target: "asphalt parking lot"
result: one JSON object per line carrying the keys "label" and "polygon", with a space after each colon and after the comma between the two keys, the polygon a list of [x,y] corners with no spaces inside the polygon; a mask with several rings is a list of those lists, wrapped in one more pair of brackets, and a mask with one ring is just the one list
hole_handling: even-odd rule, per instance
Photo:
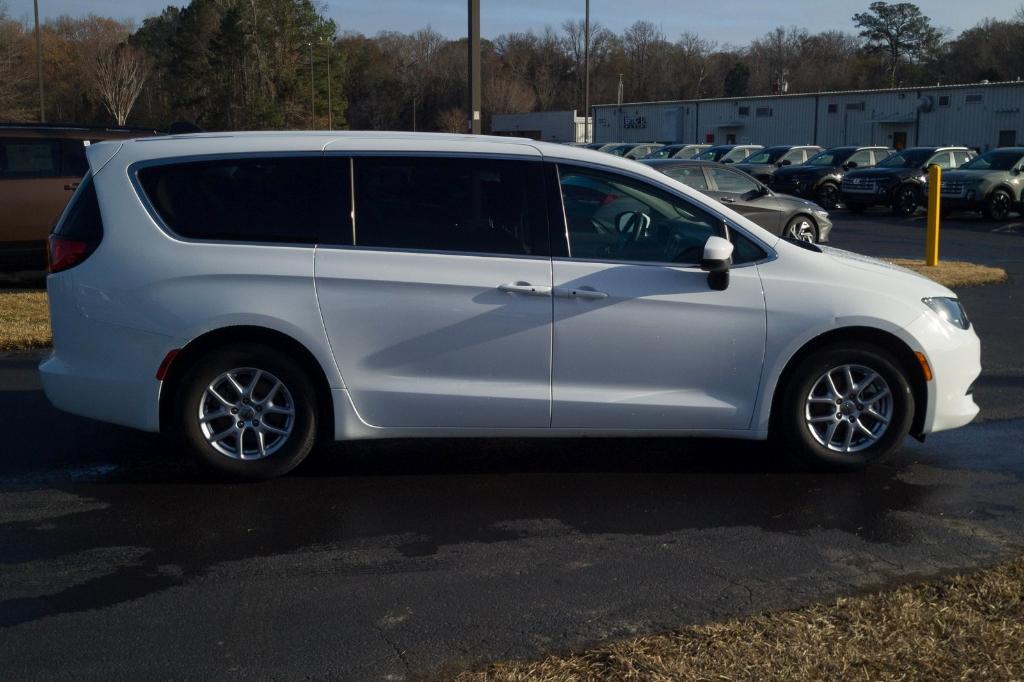
{"label": "asphalt parking lot", "polygon": [[[1024,365],[1018,353],[1024,325],[1024,220],[999,226],[959,216],[944,228],[942,256],[1002,266],[1010,273],[1010,283],[959,292],[982,337],[984,373],[976,393],[983,417],[967,428],[930,437],[924,445],[910,439],[894,459],[861,474],[793,474],[777,468],[762,446],[748,443],[647,440],[374,442],[331,447],[285,479],[252,486],[212,482],[157,437],[61,414],[49,406],[39,388],[35,353],[0,357],[0,412],[5,418],[0,474],[0,653],[5,677],[251,677],[401,679],[502,658],[532,656],[596,641],[853,593],[997,562],[1024,547]],[[850,218],[838,212],[832,245],[873,255],[916,257],[923,252],[923,218],[897,219],[882,213]]]}

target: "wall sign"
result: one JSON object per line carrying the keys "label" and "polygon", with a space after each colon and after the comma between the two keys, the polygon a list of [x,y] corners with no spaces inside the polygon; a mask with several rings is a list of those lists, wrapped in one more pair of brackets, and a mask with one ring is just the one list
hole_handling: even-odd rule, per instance
{"label": "wall sign", "polygon": [[642,116],[630,117],[625,115],[623,125],[624,129],[646,129],[646,118]]}

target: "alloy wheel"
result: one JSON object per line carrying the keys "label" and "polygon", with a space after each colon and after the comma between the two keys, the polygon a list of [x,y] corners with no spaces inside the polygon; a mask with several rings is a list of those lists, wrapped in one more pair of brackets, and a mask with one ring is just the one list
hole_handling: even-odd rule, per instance
{"label": "alloy wheel", "polygon": [[805,423],[813,438],[821,445],[834,452],[855,453],[871,447],[885,434],[893,417],[894,407],[894,397],[885,379],[877,371],[862,365],[846,364],[832,368],[820,376],[815,382],[805,401]]}
{"label": "alloy wheel", "polygon": [[908,187],[900,190],[897,199],[897,208],[900,213],[906,216],[911,216],[917,211],[918,203],[917,192],[912,188]]}
{"label": "alloy wheel", "polygon": [[799,217],[790,223],[786,236],[796,240],[812,244],[816,242],[816,232],[814,224],[807,217]]}
{"label": "alloy wheel", "polygon": [[1011,198],[1005,193],[1000,191],[993,194],[989,201],[989,214],[993,220],[1001,221],[1006,219],[1009,215],[1011,204]]}
{"label": "alloy wheel", "polygon": [[291,435],[295,422],[295,404],[290,392],[283,382],[271,373],[257,368],[236,368],[218,375],[206,388],[200,400],[197,417],[201,432],[208,443],[221,454],[234,459],[249,460],[263,459],[272,455],[283,447]]}

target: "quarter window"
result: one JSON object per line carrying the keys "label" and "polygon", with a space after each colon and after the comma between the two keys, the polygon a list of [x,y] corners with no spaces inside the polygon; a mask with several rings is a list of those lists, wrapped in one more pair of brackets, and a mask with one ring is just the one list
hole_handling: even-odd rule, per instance
{"label": "quarter window", "polygon": [[322,158],[317,157],[283,158],[238,158],[152,166],[138,170],[138,178],[143,190],[156,212],[170,230],[183,237],[198,239],[290,243],[315,243],[317,236],[321,212],[320,191]]}
{"label": "quarter window", "polygon": [[707,237],[722,234],[722,221],[682,198],[644,182],[616,174],[560,165],[560,181],[566,217],[572,257],[586,259],[662,262],[691,265],[699,263]]}
{"label": "quarter window", "polygon": [[547,255],[547,223],[541,164],[536,162],[467,158],[401,157],[355,158],[356,246],[517,255]]}

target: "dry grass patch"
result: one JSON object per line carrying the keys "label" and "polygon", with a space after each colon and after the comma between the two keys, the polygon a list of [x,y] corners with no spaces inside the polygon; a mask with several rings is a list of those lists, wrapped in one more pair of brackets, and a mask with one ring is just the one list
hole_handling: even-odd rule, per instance
{"label": "dry grass patch", "polygon": [[957,261],[940,261],[935,267],[928,267],[923,260],[909,259],[886,259],[892,263],[910,269],[950,288],[973,286],[1005,282],[1008,278],[1005,270],[1001,268],[985,266],[967,262]]}
{"label": "dry grass patch", "polygon": [[770,613],[684,629],[677,632],[610,643],[588,651],[531,662],[507,662],[494,664],[484,671],[461,673],[457,682],[479,682],[619,680],[667,681],[672,680],[822,680],[855,679],[887,680],[1024,679],[1024,556],[994,569],[864,597],[846,598],[793,611]]}
{"label": "dry grass patch", "polygon": [[52,342],[46,292],[30,291],[6,289],[0,289],[0,351],[47,347]]}

